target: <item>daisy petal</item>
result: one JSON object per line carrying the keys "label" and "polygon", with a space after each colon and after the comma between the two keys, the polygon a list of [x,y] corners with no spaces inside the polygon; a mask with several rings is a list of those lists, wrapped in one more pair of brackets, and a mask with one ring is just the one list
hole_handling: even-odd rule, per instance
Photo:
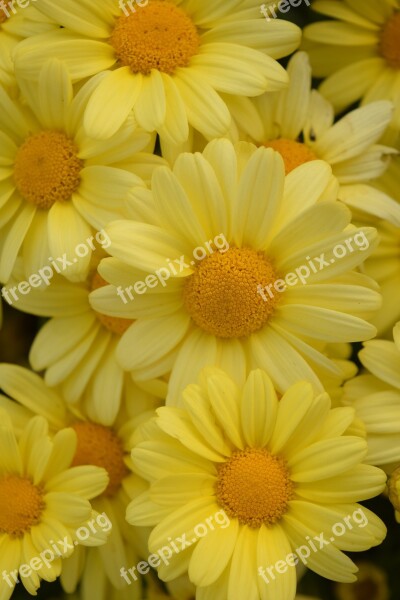
{"label": "daisy petal", "polygon": [[[142,89],[142,76],[138,74],[133,75],[129,67],[119,67],[114,71],[109,72],[101,81],[93,93],[89,101],[85,112],[84,125],[86,131],[88,135],[97,139],[107,139],[117,132],[128,116],[132,109]],[[110,106],[114,108],[111,111]]]}

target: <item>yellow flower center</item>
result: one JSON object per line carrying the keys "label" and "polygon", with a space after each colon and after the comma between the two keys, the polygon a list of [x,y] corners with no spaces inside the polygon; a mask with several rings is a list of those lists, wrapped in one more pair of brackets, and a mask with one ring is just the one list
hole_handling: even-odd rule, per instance
{"label": "yellow flower center", "polygon": [[317,157],[305,144],[289,139],[282,138],[265,142],[264,146],[275,150],[280,153],[284,161],[286,174],[289,173],[297,167],[307,162],[318,159]]}
{"label": "yellow flower center", "polygon": [[[110,316],[94,311],[97,318],[106,329],[118,335],[122,335],[129,327],[133,322],[133,320],[129,319],[114,317]],[[109,284],[96,272],[92,280],[91,286],[91,290],[93,291]]]}
{"label": "yellow flower center", "polygon": [[91,465],[101,467],[107,471],[110,480],[106,490],[102,493],[107,496],[113,496],[118,490],[124,477],[130,473],[124,462],[124,451],[122,442],[112,429],[99,424],[88,422],[77,422],[71,426],[75,430],[78,439],[77,448],[72,466],[87,465]]}
{"label": "yellow flower center", "polygon": [[379,49],[381,54],[385,59],[389,66],[395,69],[400,69],[400,12],[396,12],[385,24],[381,32],[380,43]]}
{"label": "yellow flower center", "polygon": [[218,467],[218,477],[216,487],[216,497],[219,504],[231,518],[237,518],[241,524],[256,528],[263,524],[272,525],[278,521],[288,509],[288,502],[292,498],[294,487],[285,461],[282,457],[274,456],[265,449],[253,448],[248,448],[242,451],[235,452],[230,459]]}
{"label": "yellow flower center", "polygon": [[277,278],[273,265],[263,252],[258,252],[250,248],[234,248],[230,247],[225,253],[215,252],[197,264],[194,273],[185,280],[183,292],[183,299],[185,307],[195,323],[206,332],[221,338],[239,338],[247,336],[257,331],[264,326],[273,313],[275,308],[279,301],[279,294],[277,293],[265,302],[258,291],[260,285],[264,287],[274,282]]}
{"label": "yellow flower center", "polygon": [[190,17],[180,8],[167,0],[150,0],[146,6],[140,7],[134,7],[135,11],[130,14],[119,17],[111,36],[110,41],[116,52],[116,56],[122,65],[129,66],[132,72],[147,75],[154,69],[169,74],[173,74],[177,68],[187,66],[192,56],[196,54],[200,43],[200,38],[196,27]]}
{"label": "yellow flower center", "polygon": [[14,177],[17,189],[26,201],[30,202],[42,209],[49,209],[54,203],[69,200],[80,184],[80,172],[83,166],[83,161],[77,157],[77,146],[63,133],[55,131],[42,131],[27,138],[18,150],[15,161],[14,170]]}
{"label": "yellow flower center", "polygon": [[0,534],[5,533],[14,538],[21,537],[33,527],[39,523],[43,511],[45,507],[42,491],[39,487],[34,485],[28,478],[24,478],[16,475],[6,475],[0,482]]}

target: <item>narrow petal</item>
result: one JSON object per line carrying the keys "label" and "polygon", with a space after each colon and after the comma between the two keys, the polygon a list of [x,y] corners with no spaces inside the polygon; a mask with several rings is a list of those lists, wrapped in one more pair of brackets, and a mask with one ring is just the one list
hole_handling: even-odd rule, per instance
{"label": "narrow petal", "polygon": [[150,365],[173,349],[181,342],[185,335],[189,326],[190,318],[179,311],[165,318],[140,320],[134,323],[126,332],[119,344],[117,351],[117,357],[122,367],[126,370],[136,370]]}
{"label": "narrow petal", "polygon": [[85,112],[84,125],[87,134],[97,139],[107,139],[117,132],[128,116],[132,109],[142,89],[142,76],[139,74],[133,75],[128,66],[118,68],[114,71],[109,72],[101,81],[93,93],[89,101]]}
{"label": "narrow petal", "polygon": [[278,411],[278,400],[271,380],[262,370],[257,370],[251,372],[243,388],[241,398],[241,416],[243,433],[246,443],[251,447],[264,447],[269,443],[272,433],[276,426],[276,419]]}
{"label": "narrow petal", "polygon": [[291,479],[296,482],[310,482],[331,477],[351,468],[361,461],[365,457],[367,450],[366,442],[361,438],[350,436],[343,436],[343,437],[324,440],[310,445],[291,458],[288,462],[291,472]]}
{"label": "narrow petal", "polygon": [[230,572],[228,588],[228,597],[233,598],[245,598],[248,600],[259,600],[258,585],[258,578],[259,576],[254,567],[257,563],[257,545],[258,531],[247,526],[241,526],[233,554]]}
{"label": "narrow petal", "polygon": [[161,137],[171,144],[179,144],[185,142],[189,137],[189,128],[185,105],[176,85],[173,78],[163,72],[161,74],[163,80],[166,104],[166,110],[164,122],[158,129]]}
{"label": "narrow petal", "polygon": [[288,539],[283,529],[278,523],[273,526],[268,528],[263,525],[259,530],[257,546],[257,560],[259,580],[258,584],[261,600],[274,600],[278,598],[284,600],[288,600],[294,598],[296,589],[296,569],[287,562],[287,567],[284,572],[280,572],[272,577],[265,573],[266,568],[275,565],[280,561],[284,561],[291,553],[291,547]]}
{"label": "narrow petal", "polygon": [[[337,112],[339,112],[356,101],[361,98],[381,74],[386,65],[383,58],[370,58],[369,59],[357,61],[348,66],[341,69],[326,79],[322,84],[319,89],[322,95],[332,102]],[[348,81],[352,82],[351,86],[348,85]]]}
{"label": "narrow petal", "polygon": [[271,149],[259,148],[250,158],[240,178],[238,190],[232,216],[232,226],[235,241],[239,246],[243,245],[250,246],[256,249],[264,249],[267,245],[271,234],[272,226],[280,208],[284,186],[284,167],[282,157]]}
{"label": "narrow petal", "polygon": [[[69,263],[64,269],[65,261],[63,264],[63,274],[69,277],[82,277],[88,272],[91,254],[92,252],[88,243],[92,230],[75,209],[72,203],[67,202],[63,203],[57,201],[50,209],[48,217],[48,227],[49,247],[53,257],[62,257],[67,258]],[[85,245],[85,255],[79,256],[77,248]]]}
{"label": "narrow petal", "polygon": [[218,94],[211,85],[206,82],[202,76],[194,71],[185,69],[177,69],[174,79],[174,82],[184,101],[189,122],[194,128],[199,130],[202,134],[208,138],[223,136],[229,129],[231,122],[231,117],[226,105]]}
{"label": "narrow petal", "polygon": [[66,63],[71,78],[75,81],[88,77],[109,68],[115,64],[115,51],[110,44],[83,38],[78,35],[64,29],[58,31],[40,34],[22,41],[16,49],[15,56],[16,67],[21,76],[32,80],[36,78],[43,64],[43,48],[46,47],[47,55],[53,56]]}
{"label": "narrow petal", "polygon": [[239,525],[236,519],[230,521],[226,529],[218,527],[208,532],[204,538],[200,539],[195,548],[190,561],[188,574],[191,581],[198,586],[207,586],[213,583],[218,579],[225,569],[230,560],[235,547],[239,530]]}
{"label": "narrow petal", "polygon": [[143,77],[141,90],[134,107],[134,112],[139,125],[147,131],[153,131],[158,129],[164,123],[166,116],[166,98],[163,78],[159,70],[152,69],[150,76]]}

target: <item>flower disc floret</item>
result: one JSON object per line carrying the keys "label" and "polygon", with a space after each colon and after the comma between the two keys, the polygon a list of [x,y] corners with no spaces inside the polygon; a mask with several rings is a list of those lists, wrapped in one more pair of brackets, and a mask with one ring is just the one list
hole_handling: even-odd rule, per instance
{"label": "flower disc floret", "polygon": [[165,0],[153,0],[147,5],[128,15],[122,15],[117,21],[110,39],[110,43],[115,49],[116,55],[120,63],[125,66],[129,66],[132,72],[147,75],[154,69],[171,75],[180,67],[187,67],[191,57],[197,53],[200,41],[199,35],[196,27],[184,10]]}

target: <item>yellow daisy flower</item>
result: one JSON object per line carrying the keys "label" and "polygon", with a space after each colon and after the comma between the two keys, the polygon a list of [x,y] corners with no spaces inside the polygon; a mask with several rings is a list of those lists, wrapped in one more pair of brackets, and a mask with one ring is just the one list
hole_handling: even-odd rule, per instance
{"label": "yellow daisy flower", "polygon": [[[309,568],[326,578],[338,581],[354,581],[357,567],[341,550],[361,551],[379,544],[385,536],[385,526],[375,515],[357,503],[381,492],[385,485],[385,474],[379,469],[363,463],[367,450],[367,441],[348,432],[354,418],[354,411],[349,408],[330,409],[329,396],[325,393],[316,396],[310,383],[300,382],[289,388],[279,402],[270,378],[260,370],[252,371],[241,389],[221,370],[210,368],[203,374],[199,385],[192,384],[183,393],[183,408],[166,406],[157,410],[158,417],[148,425],[148,439],[134,446],[132,457],[135,471],[150,482],[150,488],[129,505],[126,519],[133,525],[155,525],[149,537],[149,550],[154,554],[170,544],[170,556],[158,568],[160,579],[168,581],[186,572],[198,589],[196,598],[263,599],[293,600],[296,592],[295,555],[300,563],[301,548],[308,548],[306,563]],[[363,527],[342,525],[358,515],[363,515]],[[305,545],[310,541],[322,538],[326,542],[311,548]]]}
{"label": "yellow daisy flower", "polygon": [[[85,282],[71,282],[57,274],[51,281],[50,286],[44,289],[32,289],[29,294],[20,296],[12,306],[27,313],[51,318],[40,330],[33,342],[30,350],[29,359],[34,371],[45,371],[44,380],[51,387],[58,386],[66,401],[73,404],[80,402],[88,414],[95,414],[100,423],[107,426],[114,422],[123,402],[126,402],[127,390],[134,387],[136,396],[146,396],[146,391],[165,399],[167,388],[166,382],[161,380],[148,381],[140,384],[144,391],[139,389],[116,360],[116,348],[121,338],[134,321],[129,319],[110,317],[97,312],[90,306],[89,299],[91,291],[108,284],[100,277],[96,269],[92,269]],[[13,298],[10,289],[16,286],[23,273],[20,267],[13,272],[13,277],[3,289],[9,298]]]}
{"label": "yellow daisy flower", "polygon": [[345,186],[341,191],[341,198],[351,209],[353,213],[353,220],[359,225],[376,227],[380,238],[380,243],[363,265],[361,270],[378,283],[382,294],[382,308],[371,319],[372,323],[377,327],[378,335],[386,335],[400,318],[400,308],[398,300],[400,285],[400,205],[384,193],[370,186],[360,185]]}
{"label": "yellow daisy flower", "polygon": [[305,46],[310,55],[313,72],[316,77],[327,77],[320,87],[321,93],[332,102],[337,113],[362,98],[364,103],[385,99],[393,101],[396,109],[393,120],[396,127],[400,127],[400,87],[398,83],[400,74],[400,4],[398,0],[346,0],[334,1],[316,0],[311,6],[315,10],[336,20],[312,23],[304,28],[304,38],[311,43]]}
{"label": "yellow daisy flower", "polygon": [[365,343],[363,348],[359,353],[359,359],[368,372],[361,375],[345,384],[344,389],[343,403],[354,407],[357,417],[364,423],[367,434],[368,448],[367,460],[370,464],[379,465],[389,473],[400,464],[400,322],[393,329],[394,341],[376,339]]}
{"label": "yellow daisy flower", "polygon": [[78,542],[87,545],[104,544],[106,537],[103,533],[96,537],[91,532],[85,541],[78,528],[84,527],[94,514],[89,500],[103,492],[107,485],[108,479],[106,472],[96,466],[71,466],[77,443],[76,436],[72,429],[61,429],[51,440],[48,434],[48,423],[44,417],[39,416],[27,421],[17,441],[11,421],[6,411],[0,410],[0,445],[1,449],[0,486],[0,569],[2,573],[0,585],[0,599],[5,600],[10,598],[19,579],[30,594],[35,595],[41,580],[54,581],[60,574],[64,557],[69,557],[78,550]]}
{"label": "yellow daisy flower", "polygon": [[333,173],[341,184],[350,184],[379,177],[388,166],[390,155],[397,154],[397,149],[377,144],[390,122],[393,110],[392,104],[387,101],[374,102],[364,107],[354,110],[334,124],[334,107],[316,91],[312,90],[311,71],[307,54],[300,51],[292,57],[288,65],[290,84],[286,90],[272,94],[264,94],[250,101],[257,113],[257,118],[252,120],[251,115],[240,109],[239,101],[234,97],[228,103],[232,113],[238,117],[239,138],[272,148],[281,153],[284,160],[287,173],[303,163],[317,159],[323,159],[331,165]]}
{"label": "yellow daisy flower", "polygon": [[[108,543],[102,547],[90,549],[80,548],[64,563],[61,581],[64,590],[73,593],[82,578],[83,600],[108,600],[107,591],[109,582],[119,589],[128,587],[120,573],[121,566],[138,562],[138,556],[147,552],[147,531],[126,528],[124,517],[129,500],[141,493],[146,487],[145,482],[132,472],[132,462],[130,456],[132,434],[140,421],[147,418],[160,403],[155,398],[136,395],[136,390],[131,389],[128,403],[109,426],[103,426],[95,411],[89,415],[78,407],[71,408],[57,391],[49,389],[39,376],[19,366],[8,364],[0,364],[0,386],[15,402],[0,396],[0,407],[6,409],[18,429],[31,414],[46,416],[55,437],[60,436],[59,430],[70,426],[72,436],[76,436],[77,442],[67,454],[74,465],[92,465],[104,468],[108,475],[108,485],[98,490],[92,502],[94,509],[108,518],[103,527],[108,533]],[[131,590],[141,589],[140,581],[136,586],[129,586]],[[140,594],[132,598],[140,598]]]}
{"label": "yellow daisy flower", "polygon": [[[13,269],[18,252],[22,251],[27,277],[45,265],[66,257],[73,263],[66,269],[69,275],[85,277],[93,248],[88,241],[93,232],[92,228],[100,229],[108,221],[122,216],[125,200],[133,186],[145,186],[144,182],[134,172],[141,174],[150,164],[159,165],[162,160],[149,154],[142,154],[141,150],[151,145],[150,135],[136,130],[132,122],[127,122],[116,135],[105,143],[92,140],[84,134],[82,124],[83,114],[97,80],[90,80],[74,97],[71,81],[64,65],[56,60],[50,60],[42,68],[38,82],[26,84],[19,80],[29,108],[15,103],[1,87],[0,98],[3,108],[0,115],[0,136],[2,147],[2,159],[0,189],[0,281],[7,281]],[[75,249],[86,241],[87,252],[77,259]]]}
{"label": "yellow daisy flower", "polygon": [[129,3],[122,0],[109,0],[94,11],[91,0],[67,0],[61,5],[50,0],[43,0],[38,7],[44,14],[60,23],[65,28],[57,32],[34,37],[30,44],[21,43],[16,52],[16,66],[25,77],[32,78],[43,60],[44,51],[66,61],[74,81],[109,69],[89,102],[85,116],[85,126],[89,135],[105,139],[117,131],[132,109],[140,126],[149,131],[157,130],[176,144],[188,138],[188,122],[199,130],[208,138],[224,135],[230,125],[230,114],[218,92],[222,92],[243,96],[251,96],[283,88],[287,83],[287,73],[275,60],[291,53],[300,43],[300,29],[292,23],[277,21],[266,23],[260,14],[256,0],[226,0],[211,5],[199,0],[146,0],[139,3]]}
{"label": "yellow daisy flower", "polygon": [[[228,137],[233,141],[244,140],[275,149],[282,155],[287,173],[300,165],[312,160],[323,159],[331,165],[333,173],[342,185],[371,180],[380,176],[388,166],[391,155],[399,154],[397,149],[377,143],[392,119],[393,105],[387,101],[376,102],[351,112],[334,124],[334,111],[331,104],[312,88],[311,70],[306,52],[297,52],[288,63],[289,86],[284,90],[273,93],[265,93],[253,99],[223,95],[233,117],[233,124]],[[191,132],[191,147],[173,146],[161,138],[162,155],[171,163],[175,161],[180,151],[195,150],[202,150],[207,142],[199,136],[198,132]]]}
{"label": "yellow daisy flower", "polygon": [[[303,165],[285,177],[283,160],[277,152],[245,143],[235,148],[227,139],[212,141],[202,154],[184,154],[177,160],[173,171],[163,166],[156,170],[152,179],[153,192],[135,192],[136,203],[131,203],[131,217],[136,213],[136,221],[115,221],[105,229],[112,242],[107,252],[113,256],[100,262],[99,274],[112,285],[92,292],[90,300],[95,310],[116,317],[132,318],[136,320],[118,344],[117,357],[123,368],[132,371],[133,377],[141,379],[159,377],[170,367],[169,397],[178,398],[178,392],[195,378],[203,366],[215,364],[228,370],[240,382],[250,368],[259,367],[267,371],[281,393],[297,379],[309,379],[318,389],[322,389],[317,373],[340,375],[341,371],[321,353],[326,342],[349,342],[373,337],[376,329],[365,321],[379,307],[380,299],[375,284],[366,277],[352,271],[372,250],[376,236],[374,228],[357,229],[350,225],[350,211],[331,194],[332,171],[324,161],[314,161]],[[355,237],[361,243],[347,252],[343,243]]]}

